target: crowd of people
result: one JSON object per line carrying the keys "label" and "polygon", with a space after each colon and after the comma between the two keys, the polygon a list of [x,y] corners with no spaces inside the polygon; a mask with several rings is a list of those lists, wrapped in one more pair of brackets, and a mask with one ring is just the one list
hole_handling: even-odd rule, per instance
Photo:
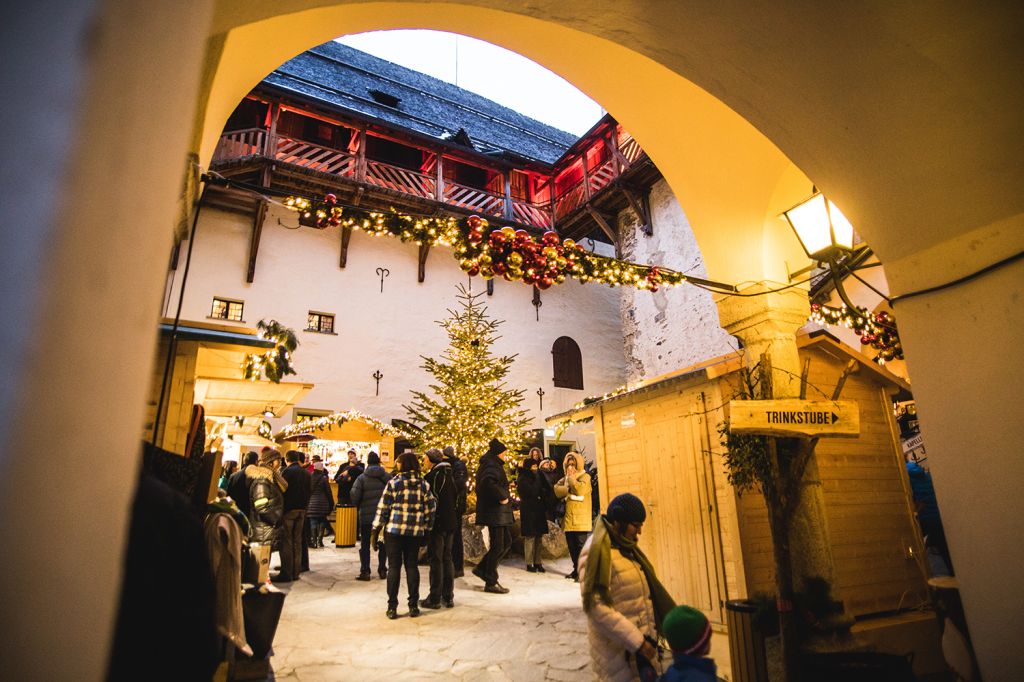
{"label": "crowd of people", "polygon": [[[595,477],[577,452],[567,453],[560,467],[535,447],[516,465],[516,487],[527,572],[544,573],[541,548],[553,522],[563,530],[573,566],[567,578],[579,583],[594,671],[599,680],[716,681],[714,662],[709,658],[711,626],[700,610],[676,605],[637,543],[647,516],[642,500],[627,492],[611,500],[604,514],[598,514]],[[372,557],[375,553],[378,578],[387,580],[387,618],[398,618],[399,594],[404,571],[409,618],[421,616],[421,610],[455,607],[454,579],[464,575],[462,519],[466,512],[469,477],[466,463],[448,448],[426,450],[424,463],[412,450],[401,453],[391,473],[382,466],[378,453],[370,452],[364,467],[353,450],[335,474],[338,504],[357,508],[360,570],[356,580],[371,581]],[[330,528],[328,517],[335,504],[324,463],[315,454],[307,465],[304,452],[266,449],[260,454],[249,452],[238,467],[226,466],[220,484],[249,520],[249,541],[277,547],[282,563],[272,582],[292,582],[309,569],[308,549],[321,547]],[[475,479],[476,525],[488,528],[488,549],[472,573],[484,582],[484,593],[508,594],[509,590],[499,582],[499,566],[512,545],[513,499],[506,465],[512,453],[495,438],[479,461]],[[420,547],[426,547],[429,560],[429,588],[421,600],[419,563]],[[673,659],[663,672],[661,642],[667,642]]]}

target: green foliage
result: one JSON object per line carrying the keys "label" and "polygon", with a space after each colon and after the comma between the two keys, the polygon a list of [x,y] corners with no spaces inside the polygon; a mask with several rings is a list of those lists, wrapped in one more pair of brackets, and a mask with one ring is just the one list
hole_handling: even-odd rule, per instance
{"label": "green foliage", "polygon": [[267,322],[260,320],[257,325],[259,332],[259,337],[269,339],[275,342],[275,347],[260,355],[254,354],[247,354],[242,367],[244,379],[256,381],[265,376],[269,380],[278,384],[285,376],[296,373],[291,364],[291,353],[298,347],[298,340],[293,330],[274,320]]}
{"label": "green foliage", "polygon": [[721,437],[721,444],[726,448],[723,457],[728,482],[740,492],[752,490],[763,491],[763,486],[771,481],[771,468],[767,444],[767,437],[759,436],[730,434],[727,420],[718,426],[718,431]]}
{"label": "green foliage", "polygon": [[529,423],[526,411],[522,409],[523,391],[508,388],[505,380],[516,356],[495,356],[490,347],[498,339],[497,330],[502,322],[488,317],[486,307],[480,303],[481,293],[473,293],[459,284],[457,298],[461,308],[448,311],[450,316],[438,323],[448,334],[449,346],[439,359],[424,357],[423,368],[437,380],[429,386],[431,394],[413,390],[413,400],[405,407],[412,421],[423,428],[414,441],[416,448],[455,446],[458,456],[467,456],[471,487],[480,457],[485,453],[492,438],[498,438],[506,445],[510,453],[518,453],[525,444],[524,430]]}

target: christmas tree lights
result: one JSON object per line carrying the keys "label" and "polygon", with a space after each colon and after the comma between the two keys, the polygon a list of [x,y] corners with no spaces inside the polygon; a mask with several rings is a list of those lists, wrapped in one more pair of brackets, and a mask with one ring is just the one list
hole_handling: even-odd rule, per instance
{"label": "christmas tree lights", "polygon": [[467,457],[470,490],[472,490],[480,457],[486,453],[490,440],[496,438],[506,445],[511,456],[519,453],[525,442],[525,430],[529,423],[526,411],[521,408],[524,392],[507,388],[505,380],[516,356],[494,356],[490,346],[499,338],[496,333],[502,322],[488,317],[486,308],[480,302],[481,293],[472,293],[460,284],[458,296],[459,310],[449,310],[450,316],[438,323],[449,336],[449,345],[439,359],[424,357],[423,367],[436,381],[429,386],[433,395],[413,390],[413,401],[405,407],[412,421],[422,425],[422,431],[412,439],[419,450],[434,447],[455,446],[457,455]]}

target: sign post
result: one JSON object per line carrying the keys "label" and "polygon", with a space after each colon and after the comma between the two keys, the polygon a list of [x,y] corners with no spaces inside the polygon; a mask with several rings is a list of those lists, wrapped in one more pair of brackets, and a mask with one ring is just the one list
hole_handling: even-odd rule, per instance
{"label": "sign post", "polygon": [[787,437],[858,437],[860,433],[859,407],[856,401],[847,401],[783,399],[779,400],[734,400],[729,403],[730,410],[729,427],[730,433]]}

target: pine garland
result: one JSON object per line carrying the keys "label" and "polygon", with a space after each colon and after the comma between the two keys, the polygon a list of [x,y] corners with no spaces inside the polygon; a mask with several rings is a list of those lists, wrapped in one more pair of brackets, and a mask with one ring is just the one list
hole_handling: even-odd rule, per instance
{"label": "pine garland", "polygon": [[293,330],[273,320],[267,322],[260,320],[257,325],[259,338],[269,339],[275,342],[275,347],[262,354],[247,354],[242,364],[243,379],[257,381],[264,377],[275,383],[279,383],[285,376],[297,374],[291,364],[291,353],[298,347],[298,340]]}

